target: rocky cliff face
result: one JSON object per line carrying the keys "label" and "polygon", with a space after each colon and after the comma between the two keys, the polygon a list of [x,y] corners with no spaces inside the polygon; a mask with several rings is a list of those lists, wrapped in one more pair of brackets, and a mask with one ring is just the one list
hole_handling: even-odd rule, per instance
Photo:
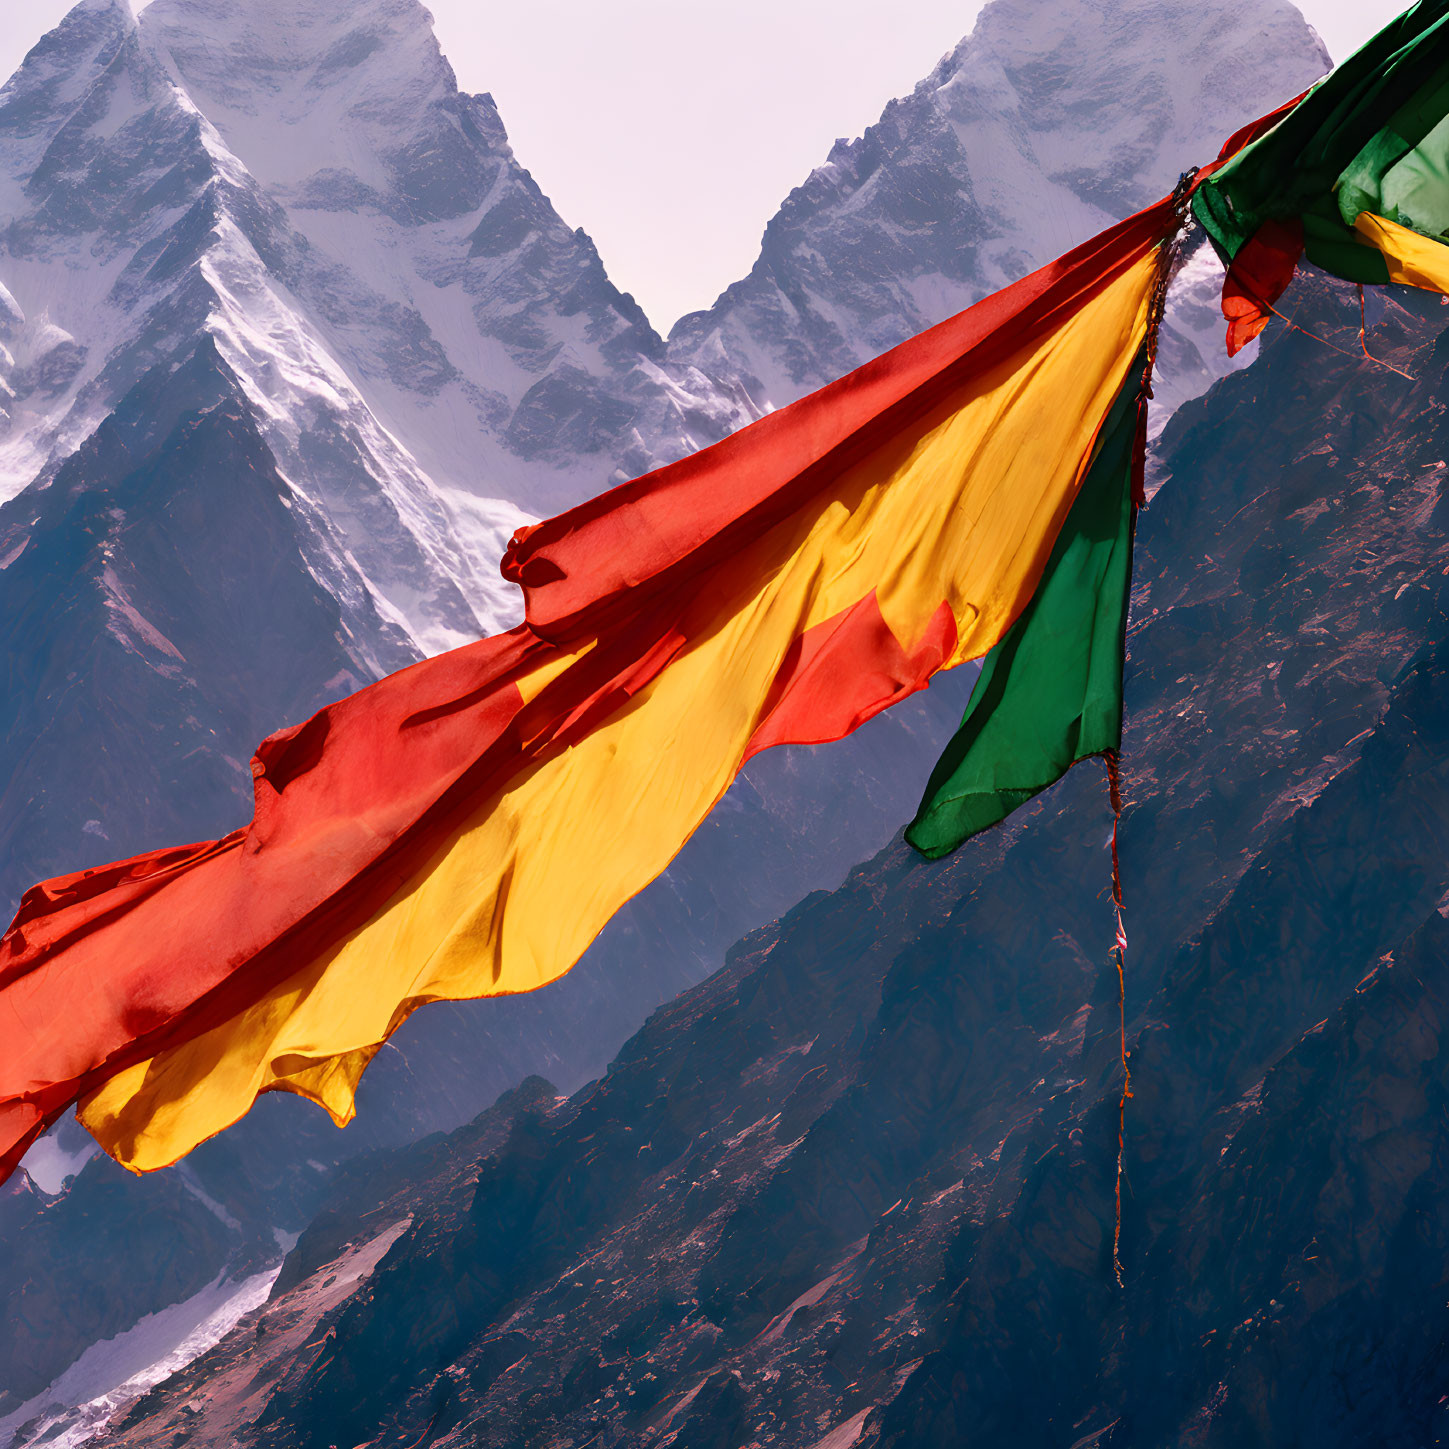
{"label": "rocky cliff face", "polygon": [[[1111,1268],[1120,1073],[1104,782],[1087,766],[1012,823],[933,865],[896,846],[739,946],[722,972],[656,1013],[600,1082],[562,1104],[538,1094],[466,1193],[418,1183],[408,1200],[413,1219],[366,1284],[314,1330],[309,1349],[227,1442],[290,1447],[364,1441],[450,1445],[939,1445],[1427,1445],[1444,1432],[1442,1310],[1448,1276],[1443,1118],[1449,1085],[1449,628],[1444,339],[1437,301],[1406,295],[1386,304],[1370,345],[1409,379],[1355,356],[1356,302],[1349,290],[1309,281],[1289,308],[1318,338],[1276,328],[1256,363],[1180,413],[1162,442],[1166,482],[1142,522],[1131,650],[1124,862],[1128,908],[1128,1036],[1135,1093],[1127,1105],[1120,1289]],[[185,1424],[189,1443],[213,1443],[253,1351],[244,1335],[138,1406],[116,1441],[151,1445]],[[370,1235],[356,1205],[340,1204],[310,1262]]]}
{"label": "rocky cliff face", "polygon": [[[671,353],[609,281],[588,238],[563,223],[513,155],[492,101],[459,92],[415,0],[155,0],[137,21],[123,0],[84,0],[0,93],[0,630],[15,687],[0,700],[0,903],[34,880],[175,840],[206,838],[247,817],[247,758],[259,737],[380,673],[512,618],[516,603],[494,574],[503,539],[517,522],[703,444],[769,403],[746,377],[748,357],[677,339]],[[57,1201],[26,1198],[46,1234],[13,1242],[16,1277],[6,1293],[53,1283],[56,1303],[27,1300],[45,1351],[0,1358],[0,1418],[45,1375],[59,1373],[97,1334],[191,1289],[146,1256],[173,1237],[203,1248],[194,1273],[256,1262],[273,1230],[300,1231],[341,1159],[465,1122],[505,1089],[540,1071],[572,1092],[658,1004],[707,974],[734,938],[828,885],[897,829],[963,701],[969,676],[883,716],[855,741],[758,760],[664,878],[619,917],[580,969],[548,993],[418,1014],[363,1084],[361,1120],[344,1135],[296,1103],[274,1101],[193,1160],[225,1232],[192,1233],[198,1197],[128,1195],[102,1162]],[[970,93],[982,115],[1009,94],[987,86],[962,56],[1005,66],[1002,34],[1039,27],[1045,60],[1015,59],[1017,96],[1002,114],[1018,151],[1119,154],[1120,131],[1139,137],[1123,195],[1165,184],[1236,123],[1267,109],[1320,64],[1302,21],[1267,3],[1138,7],[1142,58],[1190,34],[1198,56],[1214,24],[1235,84],[1153,149],[1134,129],[1119,40],[1089,27],[1065,49],[1052,5],[999,4],[947,72],[886,114],[896,159],[809,206],[810,286],[840,285],[869,302],[841,303],[821,367],[836,370],[955,308],[1040,256],[1006,246],[995,221],[971,234],[998,271],[959,276],[922,239],[951,234],[996,142],[949,145],[938,100]],[[121,1259],[67,1224],[100,1211],[137,1253]],[[105,1284],[98,1314],[61,1312],[74,1283]],[[47,1147],[45,1185],[83,1164]],[[1084,228],[1116,214],[1110,197],[1072,213]],[[1076,111],[1052,112],[1042,96],[1060,85]],[[778,342],[764,308],[757,341],[761,357]],[[735,308],[729,335],[752,336],[747,307]]]}

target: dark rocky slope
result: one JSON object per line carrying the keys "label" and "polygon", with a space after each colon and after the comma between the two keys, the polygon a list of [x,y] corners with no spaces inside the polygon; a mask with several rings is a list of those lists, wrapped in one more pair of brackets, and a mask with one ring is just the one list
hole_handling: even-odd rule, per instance
{"label": "dark rocky slope", "polygon": [[[1442,1435],[1449,1062],[1449,665],[1446,341],[1436,301],[1407,295],[1386,304],[1369,340],[1408,380],[1355,354],[1356,301],[1348,291],[1309,281],[1289,307],[1324,340],[1276,328],[1257,363],[1182,413],[1163,441],[1164,485],[1142,522],[1131,658],[1124,863],[1129,911],[1129,1033],[1136,1091],[1128,1111],[1121,1289],[1110,1268],[1120,1075],[1103,781],[1089,765],[1015,821],[934,866],[897,846],[740,944],[721,973],[656,1013],[599,1082],[557,1106],[540,1092],[479,1166],[476,1190],[409,1188],[411,1222],[362,1289],[318,1325],[307,1361],[222,1436],[230,1378],[197,1368],[139,1405],[115,1442],[266,1445],[713,1446],[1155,1446],[1429,1445]],[[368,1234],[363,1193],[333,1210],[311,1263]]]}
{"label": "dark rocky slope", "polygon": [[312,578],[301,560],[294,503],[231,372],[206,340],[177,372],[158,367],[142,381],[45,489],[30,491],[0,509],[0,642],[10,666],[10,686],[0,704],[5,769],[0,778],[0,901],[14,900],[36,877],[78,869],[75,841],[89,838],[96,860],[163,841],[177,811],[172,796],[186,800],[187,826],[201,837],[224,834],[236,824],[238,797],[250,792],[250,749],[273,728],[272,710],[301,719],[331,698],[367,683],[333,596]]}

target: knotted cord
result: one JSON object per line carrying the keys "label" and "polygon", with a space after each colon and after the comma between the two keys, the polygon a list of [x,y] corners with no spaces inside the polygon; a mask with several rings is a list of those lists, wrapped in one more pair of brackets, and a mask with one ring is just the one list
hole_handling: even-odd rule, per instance
{"label": "knotted cord", "polygon": [[1118,832],[1123,808],[1120,787],[1120,765],[1116,752],[1109,752],[1104,756],[1113,816],[1111,848],[1112,894],[1116,920],[1115,954],[1119,987],[1119,1045],[1122,1074],[1122,1086],[1119,1104],[1119,1129],[1114,1190],[1115,1210],[1112,1261],[1118,1286],[1122,1288],[1124,1281],[1120,1257],[1122,1218],[1122,1189],[1125,1148],[1125,1118],[1127,1101],[1131,1098],[1131,1073],[1125,1027],[1125,962],[1127,947],[1123,914],[1123,903],[1118,846]]}

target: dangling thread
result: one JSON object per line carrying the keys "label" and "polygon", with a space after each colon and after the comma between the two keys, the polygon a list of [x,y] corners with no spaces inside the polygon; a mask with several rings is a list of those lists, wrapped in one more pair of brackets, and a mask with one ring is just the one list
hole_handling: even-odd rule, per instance
{"label": "dangling thread", "polygon": [[1113,751],[1104,754],[1113,818],[1111,845],[1112,891],[1116,922],[1115,954],[1119,981],[1119,1047],[1122,1072],[1122,1088],[1119,1104],[1119,1131],[1114,1190],[1115,1202],[1113,1249],[1113,1268],[1119,1288],[1125,1285],[1120,1255],[1122,1223],[1122,1192],[1125,1150],[1125,1118],[1127,1101],[1132,1097],[1130,1068],[1125,1029],[1125,960],[1127,948],[1123,915],[1123,901],[1118,846],[1118,831],[1123,809],[1120,785],[1120,767],[1118,755]]}
{"label": "dangling thread", "polygon": [[441,1414],[441,1406],[434,1414],[429,1424],[420,1437],[407,1447],[407,1449],[420,1449],[424,1442],[431,1434]]}
{"label": "dangling thread", "polygon": [[1366,340],[1366,308],[1364,288],[1360,282],[1357,287],[1360,306],[1360,320],[1359,339],[1364,357],[1371,362],[1383,366],[1409,380],[1414,380],[1409,373],[1403,371],[1380,359],[1374,357],[1368,350]]}
{"label": "dangling thread", "polygon": [[[1173,228],[1161,245],[1156,278],[1149,305],[1144,367],[1139,387],[1137,431],[1134,449],[1132,491],[1134,531],[1137,511],[1145,505],[1145,463],[1148,403],[1154,397],[1152,385],[1160,335],[1173,273],[1181,252],[1182,237],[1189,223],[1188,204],[1199,173],[1191,170],[1180,177],[1172,198]],[[1113,817],[1111,845],[1112,891],[1116,921],[1115,953],[1119,983],[1119,1048],[1124,1081],[1119,1106],[1118,1150],[1114,1186],[1115,1204],[1112,1261],[1118,1287],[1125,1286],[1120,1256],[1122,1221],[1122,1188],[1124,1167],[1126,1103],[1132,1094],[1125,1028],[1125,961],[1127,946],[1123,916],[1123,901],[1118,850],[1118,833],[1122,812],[1119,757],[1115,750],[1104,752]]]}

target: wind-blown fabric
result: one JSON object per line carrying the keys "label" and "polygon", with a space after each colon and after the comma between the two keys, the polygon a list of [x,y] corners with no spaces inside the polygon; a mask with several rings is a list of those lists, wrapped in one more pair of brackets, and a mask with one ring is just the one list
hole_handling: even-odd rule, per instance
{"label": "wind-blown fabric", "polygon": [[1302,98],[1264,135],[1223,162],[1196,192],[1192,209],[1230,270],[1223,292],[1230,354],[1261,333],[1302,256],[1337,277],[1363,284],[1403,283],[1443,292],[1449,272],[1449,0],[1420,0]]}
{"label": "wind-blown fabric", "polygon": [[254,820],[231,835],[51,881],[30,891],[0,946],[0,1176],[71,1103],[106,1151],[136,1170],[163,1167],[243,1114],[262,1090],[289,1089],[348,1121],[359,1075],[390,1034],[422,1003],[530,991],[566,973],[614,912],[664,868],[753,754],[775,745],[835,740],[948,668],[992,650],[1029,607],[1147,333],[1161,247],[1179,223],[1165,202],[833,384],[707,450],[520,534],[504,563],[526,595],[526,624],[396,674],[264,742],[254,760]]}
{"label": "wind-blown fabric", "polygon": [[1138,360],[1103,429],[1093,461],[1030,605],[984,662],[960,727],[934,770],[905,839],[929,859],[944,856],[1061,778],[1076,761],[1121,750],[1124,644],[1129,602],[1134,515],[1134,478],[1140,447],[1138,394],[1144,363]]}

